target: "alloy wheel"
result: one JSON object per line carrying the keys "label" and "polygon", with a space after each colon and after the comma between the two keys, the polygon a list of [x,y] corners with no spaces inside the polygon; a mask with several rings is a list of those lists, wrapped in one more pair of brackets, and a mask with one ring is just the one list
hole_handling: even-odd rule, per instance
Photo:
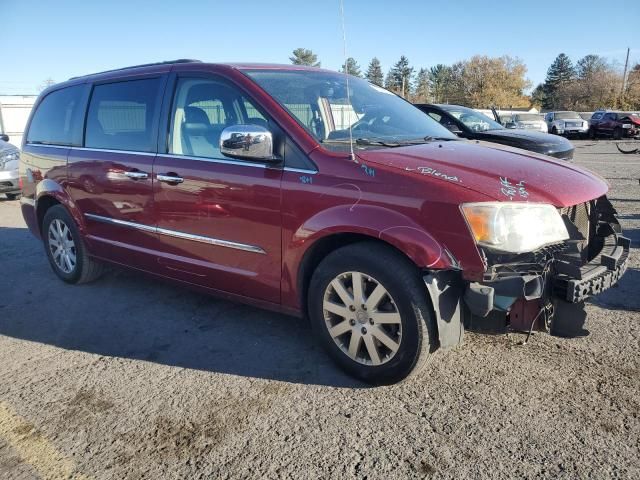
{"label": "alloy wheel", "polygon": [[48,231],[48,244],[53,259],[57,267],[63,272],[68,274],[74,271],[76,264],[76,247],[70,230],[66,224],[61,220],[56,218],[50,223]]}
{"label": "alloy wheel", "polygon": [[385,287],[374,278],[364,273],[352,271],[339,274],[327,285],[323,300],[323,313],[327,330],[337,346],[349,357],[360,364],[378,366],[390,361],[398,351],[402,340],[402,325],[400,313],[395,302]]}

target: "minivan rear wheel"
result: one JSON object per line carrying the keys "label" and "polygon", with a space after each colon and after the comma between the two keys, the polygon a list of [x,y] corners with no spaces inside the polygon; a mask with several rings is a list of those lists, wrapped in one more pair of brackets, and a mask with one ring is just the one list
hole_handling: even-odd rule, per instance
{"label": "minivan rear wheel", "polygon": [[384,384],[395,383],[418,371],[423,367],[436,345],[436,330],[427,291],[420,278],[418,269],[404,257],[390,248],[373,242],[363,242],[340,248],[328,255],[317,268],[312,277],[308,294],[309,317],[316,337],[334,360],[351,375],[372,384]]}
{"label": "minivan rear wheel", "polygon": [[102,264],[88,256],[87,252],[78,229],[72,217],[62,205],[56,205],[47,210],[43,220],[42,231],[44,244],[48,259],[54,272],[59,278],[68,283],[76,284],[89,282],[98,278],[103,272]]}

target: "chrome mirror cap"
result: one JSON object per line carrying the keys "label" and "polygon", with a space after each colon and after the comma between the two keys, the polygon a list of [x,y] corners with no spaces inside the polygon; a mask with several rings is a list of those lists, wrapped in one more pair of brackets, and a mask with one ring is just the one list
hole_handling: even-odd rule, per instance
{"label": "chrome mirror cap", "polygon": [[277,161],[273,154],[273,144],[272,133],[264,127],[257,125],[235,125],[225,128],[222,132],[220,138],[220,150],[223,155],[234,158],[262,161]]}

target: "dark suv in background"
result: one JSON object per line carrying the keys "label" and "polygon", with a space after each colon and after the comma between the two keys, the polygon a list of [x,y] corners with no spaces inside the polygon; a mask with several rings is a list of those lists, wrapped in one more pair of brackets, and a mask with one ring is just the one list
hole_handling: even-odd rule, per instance
{"label": "dark suv in background", "polygon": [[640,133],[640,117],[628,112],[606,111],[597,111],[592,116],[590,120],[589,137],[593,139],[600,135],[604,135],[611,136],[615,139],[639,137]]}

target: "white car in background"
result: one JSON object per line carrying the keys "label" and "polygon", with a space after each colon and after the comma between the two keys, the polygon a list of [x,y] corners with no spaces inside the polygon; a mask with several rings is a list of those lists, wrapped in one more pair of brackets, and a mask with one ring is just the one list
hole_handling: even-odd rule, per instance
{"label": "white car in background", "polygon": [[580,136],[586,136],[589,129],[589,121],[583,119],[577,112],[569,111],[560,111],[556,112],[550,112],[546,113],[545,118],[549,133],[567,136],[573,135]]}
{"label": "white car in background", "polygon": [[18,149],[7,141],[10,139],[4,134],[0,134],[0,193],[4,193],[9,200],[16,200],[20,195],[18,168],[20,153]]}
{"label": "white car in background", "polygon": [[515,113],[508,116],[499,116],[504,121],[503,125],[507,128],[523,129],[537,131],[544,133],[548,133],[547,125],[543,118],[539,114],[533,113]]}

